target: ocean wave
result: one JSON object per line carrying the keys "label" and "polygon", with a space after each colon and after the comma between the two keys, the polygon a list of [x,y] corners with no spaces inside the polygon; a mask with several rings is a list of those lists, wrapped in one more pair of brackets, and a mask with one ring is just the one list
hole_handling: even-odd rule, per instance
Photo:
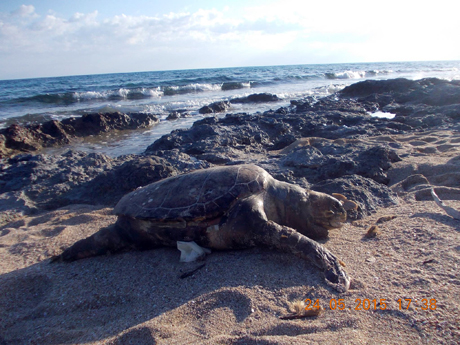
{"label": "ocean wave", "polygon": [[15,102],[20,103],[29,103],[29,102],[49,104],[72,104],[78,101],[74,98],[74,93],[68,92],[69,93],[51,94],[40,94],[28,97],[22,97],[9,101],[11,103]]}
{"label": "ocean wave", "polygon": [[206,83],[204,84],[196,83],[194,84],[189,84],[181,86],[167,86],[162,88],[162,91],[165,96],[179,95],[181,94],[194,93],[210,91],[217,91],[221,90],[222,84],[212,84]]}
{"label": "ocean wave", "polygon": [[332,80],[339,79],[357,79],[364,78],[366,73],[365,71],[357,71],[347,70],[349,71],[338,72],[334,73],[334,72],[329,73],[325,73],[326,80],[327,79],[334,79]]}
{"label": "ocean wave", "polygon": [[203,84],[196,83],[179,86],[175,85],[149,88],[144,87],[132,88],[122,88],[111,90],[67,92],[68,93],[42,94],[35,95],[28,97],[23,97],[9,100],[8,103],[36,103],[54,105],[69,105],[74,103],[96,101],[101,101],[138,100],[168,96],[180,95],[207,92],[214,92],[237,89],[249,88],[253,87],[252,82],[246,82],[207,83]]}
{"label": "ocean wave", "polygon": [[164,93],[158,88],[137,88],[133,89],[121,88],[117,90],[101,91],[95,91],[75,92],[74,97],[77,101],[102,100],[121,100],[125,99],[132,100],[148,98],[157,97],[161,97]]}
{"label": "ocean wave", "polygon": [[251,88],[251,82],[224,82],[221,86],[221,90],[224,91],[240,89],[247,88]]}
{"label": "ocean wave", "polygon": [[375,70],[361,71],[345,70],[347,71],[325,73],[325,78],[328,79],[334,80],[339,79],[359,79],[378,76],[378,75],[389,74],[393,72],[394,71],[388,70]]}
{"label": "ocean wave", "polygon": [[390,74],[394,72],[393,70],[370,70],[365,72],[365,77],[374,77],[374,76]]}
{"label": "ocean wave", "polygon": [[195,78],[179,78],[175,75],[169,80],[158,80],[132,81],[124,83],[120,80],[120,87],[115,88],[115,80],[105,84],[106,89],[101,85],[93,89],[88,84],[86,89],[62,91],[57,89],[55,93],[44,93],[11,99],[5,102],[11,104],[28,104],[34,106],[38,103],[47,106],[68,106],[76,103],[95,102],[105,102],[132,101],[184,95],[210,92],[214,93],[256,88],[275,88],[282,85],[301,84],[314,80],[324,80],[357,79],[371,77],[390,72],[383,70],[351,70],[346,70],[322,73],[304,70],[290,71],[276,75],[267,72],[256,74],[254,80],[242,80],[238,77],[232,77],[221,74]]}

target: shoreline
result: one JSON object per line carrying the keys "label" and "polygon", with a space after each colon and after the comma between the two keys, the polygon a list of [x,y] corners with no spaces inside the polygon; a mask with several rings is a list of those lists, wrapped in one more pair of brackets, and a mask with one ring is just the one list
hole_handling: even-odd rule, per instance
{"label": "shoreline", "polygon": [[[446,204],[460,211],[460,81],[450,82],[432,78],[415,81],[398,79],[356,83],[337,94],[317,101],[301,100],[289,107],[257,114],[230,114],[224,117],[208,117],[196,122],[189,129],[177,130],[163,136],[148,147],[143,154],[112,158],[105,155],[72,151],[57,156],[24,154],[10,158],[1,165],[0,222],[0,292],[0,342],[22,344],[32,342],[52,344],[69,343],[107,344],[142,343],[251,344],[262,343],[299,344],[307,342],[332,344],[337,342],[337,331],[344,343],[421,343],[453,343],[459,340],[460,284],[457,268],[460,264],[460,221],[451,218],[434,202],[429,192],[432,187]],[[348,213],[349,220],[342,229],[333,231],[324,245],[342,260],[354,282],[349,292],[339,294],[326,284],[311,264],[293,256],[263,248],[235,251],[214,252],[206,258],[206,266],[194,275],[183,280],[178,277],[197,263],[180,264],[178,251],[168,248],[98,257],[65,264],[49,265],[49,258],[76,241],[92,234],[115,220],[111,207],[126,193],[140,186],[177,174],[213,166],[244,163],[260,165],[277,179],[327,193],[341,193],[358,204],[358,210]],[[307,298],[318,301],[326,309],[317,317],[299,320],[280,320],[288,312],[289,302]],[[388,308],[356,309],[357,300],[386,300]],[[367,113],[373,110],[395,113],[395,119],[375,119]],[[344,299],[347,308],[343,310],[329,308],[332,299]],[[375,238],[365,239],[366,230],[377,223],[380,231]],[[422,301],[435,299],[436,309],[421,309]],[[406,309],[397,301],[406,298],[414,301],[412,308]]]}

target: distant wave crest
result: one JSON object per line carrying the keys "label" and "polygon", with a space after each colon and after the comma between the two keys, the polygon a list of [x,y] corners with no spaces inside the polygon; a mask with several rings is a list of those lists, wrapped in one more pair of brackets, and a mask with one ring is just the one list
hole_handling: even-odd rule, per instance
{"label": "distant wave crest", "polygon": [[392,73],[392,71],[386,70],[380,70],[358,71],[348,70],[346,71],[339,72],[333,73],[325,73],[325,78],[334,80],[339,79],[358,79],[370,77],[374,77],[380,75],[388,74]]}
{"label": "distant wave crest", "polygon": [[11,100],[8,102],[29,103],[36,103],[62,105],[68,105],[74,103],[98,100],[109,100],[113,101],[122,100],[136,100],[161,97],[213,91],[221,91],[237,89],[250,88],[251,82],[231,82],[229,83],[221,83],[213,84],[209,83],[203,84],[198,83],[178,86],[168,86],[149,88],[140,87],[136,88],[121,88],[114,90],[88,91],[60,93],[52,94],[40,94],[29,97],[23,97]]}

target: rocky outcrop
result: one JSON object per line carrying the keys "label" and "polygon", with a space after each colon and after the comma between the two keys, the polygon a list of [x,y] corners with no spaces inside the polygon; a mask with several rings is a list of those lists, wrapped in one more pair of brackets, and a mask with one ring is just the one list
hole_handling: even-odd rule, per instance
{"label": "rocky outcrop", "polygon": [[347,175],[339,178],[324,180],[312,186],[313,190],[329,194],[338,193],[345,195],[350,200],[352,200],[358,204],[358,209],[356,210],[348,211],[348,219],[352,220],[361,218],[364,215],[369,215],[376,211],[378,208],[387,207],[398,204],[397,195],[386,185],[378,183],[371,179],[358,175]]}
{"label": "rocky outcrop", "polygon": [[230,103],[236,104],[239,103],[264,103],[280,101],[280,100],[277,95],[272,94],[268,93],[261,93],[257,94],[252,94],[246,97],[236,98],[230,100]]}
{"label": "rocky outcrop", "polygon": [[282,151],[283,157],[279,160],[283,166],[291,168],[295,176],[303,176],[311,183],[315,183],[326,180],[338,178],[348,175],[359,175],[373,180],[378,183],[385,184],[389,182],[386,172],[392,165],[392,163],[402,160],[398,157],[395,151],[388,147],[372,145],[356,140],[339,139],[334,141],[320,138],[307,138],[310,140],[300,140],[295,142]]}
{"label": "rocky outcrop", "polygon": [[151,114],[135,113],[128,114],[120,113],[110,113],[108,114],[93,114],[83,115],[82,117],[66,119],[62,121],[63,126],[68,126],[70,134],[81,137],[91,135],[96,135],[114,130],[120,130],[135,129],[148,128],[158,123],[159,121],[157,117]]}
{"label": "rocky outcrop", "polygon": [[[398,80],[390,81],[366,81],[344,89],[341,94],[319,99],[309,98],[292,102],[290,106],[260,114],[228,114],[224,117],[211,116],[195,122],[191,128],[176,130],[162,137],[150,145],[142,156],[131,155],[115,158],[99,154],[92,154],[70,151],[60,156],[38,155],[18,155],[0,165],[0,211],[14,207],[29,213],[43,209],[51,209],[74,203],[113,205],[126,193],[140,186],[180,173],[225,164],[255,163],[270,172],[275,178],[327,193],[341,193],[360,204],[358,210],[349,216],[356,219],[396,202],[395,195],[388,187],[392,165],[401,159],[396,153],[400,146],[390,135],[403,134],[437,128],[458,128],[460,101],[460,83],[428,79],[416,81]],[[118,114],[113,117],[99,114],[82,118],[48,122],[30,127],[11,126],[0,133],[0,152],[11,150],[35,150],[46,145],[66,143],[75,136],[92,135],[111,130],[151,125],[153,120],[149,116]],[[369,116],[369,111],[393,109],[397,115],[394,119],[380,119]],[[210,110],[216,112],[229,106],[228,102],[216,102]],[[368,138],[383,134],[383,141],[373,141]],[[133,118],[140,122],[132,124]]]}
{"label": "rocky outcrop", "polygon": [[155,155],[157,151],[176,149],[199,158],[201,154],[209,153],[218,154],[230,149],[243,152],[250,151],[264,152],[282,149],[299,138],[315,136],[329,139],[350,138],[356,138],[361,136],[402,133],[412,127],[398,123],[393,123],[389,120],[372,118],[368,115],[348,112],[310,112],[302,114],[284,114],[271,111],[259,115],[237,114],[229,114],[223,118],[211,117],[195,122],[190,129],[180,129],[163,136],[147,148],[146,153]]}
{"label": "rocky outcrop", "polygon": [[168,115],[166,119],[169,120],[176,120],[180,118],[181,118],[181,114],[179,112],[175,111],[173,112],[172,112]]}
{"label": "rocky outcrop", "polygon": [[1,158],[20,152],[31,152],[40,150],[41,148],[69,144],[73,137],[83,137],[91,135],[96,135],[114,130],[120,130],[146,128],[153,126],[159,122],[158,118],[152,115],[136,113],[137,114],[110,113],[105,114],[89,114],[74,118],[65,119],[61,121],[53,120],[38,124],[29,125],[25,126],[14,124],[4,129],[0,130],[0,150]]}
{"label": "rocky outcrop", "polygon": [[253,94],[245,97],[234,98],[229,101],[220,101],[212,103],[199,109],[199,114],[204,114],[219,113],[227,111],[230,107],[230,104],[247,103],[262,103],[275,102],[280,100],[276,95],[267,93],[261,93],[257,94]]}
{"label": "rocky outcrop", "polygon": [[382,111],[387,107],[397,114],[406,116],[411,115],[425,115],[431,113],[444,113],[450,109],[456,109],[458,112],[458,104],[460,104],[460,80],[449,81],[433,78],[429,78],[418,80],[411,80],[400,78],[399,79],[383,80],[367,80],[349,86],[343,89],[339,94],[343,97],[354,97],[360,102],[370,102],[377,103]]}
{"label": "rocky outcrop", "polygon": [[0,189],[4,197],[0,199],[0,211],[9,205],[6,203],[14,203],[20,205],[27,205],[29,213],[35,210],[44,209],[53,209],[71,204],[115,205],[123,195],[139,187],[176,174],[177,170],[168,162],[162,158],[152,156],[148,157],[141,157],[134,155],[117,158],[111,158],[102,154],[69,151],[62,155],[18,155],[8,160],[7,165],[1,166],[0,181]]}
{"label": "rocky outcrop", "polygon": [[[1,134],[4,138],[4,146],[8,153],[11,151],[20,151],[25,152],[36,151],[44,147],[67,144],[70,142],[70,136],[67,132],[64,125],[58,121],[53,120],[40,124],[27,126],[23,126],[16,124],[14,124],[7,128],[0,131]],[[68,130],[72,130],[71,128],[67,128]]]}
{"label": "rocky outcrop", "polygon": [[165,159],[153,156],[147,157],[137,156],[132,159],[112,169],[101,172],[96,177],[73,188],[59,198],[59,202],[63,204],[74,204],[79,203],[115,206],[118,201],[126,194],[140,187],[177,174],[177,170],[169,163]]}
{"label": "rocky outcrop", "polygon": [[199,113],[201,114],[205,114],[216,113],[224,112],[230,108],[230,103],[227,101],[219,101],[211,104],[207,106],[205,106],[199,109]]}

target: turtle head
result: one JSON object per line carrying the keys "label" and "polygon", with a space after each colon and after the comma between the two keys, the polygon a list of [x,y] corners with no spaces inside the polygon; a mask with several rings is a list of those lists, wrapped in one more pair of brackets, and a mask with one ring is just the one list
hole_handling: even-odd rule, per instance
{"label": "turtle head", "polygon": [[312,239],[319,239],[328,237],[328,230],[341,227],[347,218],[347,210],[356,209],[358,205],[352,201],[347,200],[346,197],[340,194],[329,195],[324,193],[305,189],[298,186],[279,181],[271,186],[267,193],[272,197],[265,201],[264,207],[268,218],[280,224],[288,226],[296,230],[302,234]]}
{"label": "turtle head", "polygon": [[344,203],[336,198],[323,193],[311,191],[309,193],[309,204],[311,211],[311,215],[313,223],[318,226],[322,227],[328,230],[342,227],[343,223],[346,221],[347,217],[346,209],[344,207]]}

